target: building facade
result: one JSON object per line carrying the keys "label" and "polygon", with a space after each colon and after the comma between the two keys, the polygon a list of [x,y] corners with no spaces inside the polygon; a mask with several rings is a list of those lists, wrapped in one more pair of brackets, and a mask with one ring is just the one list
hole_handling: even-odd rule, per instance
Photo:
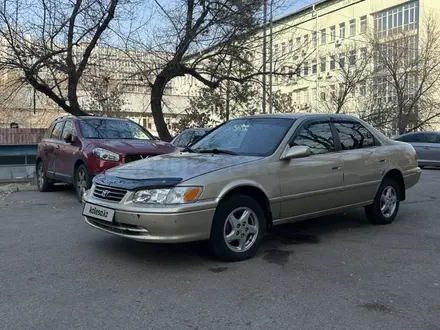
{"label": "building facade", "polygon": [[[364,117],[376,107],[388,107],[397,102],[397,96],[390,83],[377,52],[373,52],[372,45],[379,43],[388,44],[389,40],[404,35],[404,44],[397,44],[397,48],[404,51],[393,51],[411,60],[418,56],[426,19],[437,16],[440,20],[440,1],[427,0],[323,0],[277,20],[266,27],[267,36],[268,72],[272,67],[272,90],[290,94],[300,110],[319,112],[342,112]],[[406,94],[410,95],[417,87],[417,74],[405,76]],[[398,130],[391,125],[389,130]],[[387,49],[392,51],[394,43]],[[264,36],[260,30],[260,40]],[[433,120],[433,126],[439,125]],[[270,104],[266,112],[271,110]]]}

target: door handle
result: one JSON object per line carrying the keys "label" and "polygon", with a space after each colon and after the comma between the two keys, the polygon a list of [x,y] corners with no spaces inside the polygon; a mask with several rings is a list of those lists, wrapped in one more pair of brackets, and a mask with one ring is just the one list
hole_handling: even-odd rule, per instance
{"label": "door handle", "polygon": [[59,149],[61,147],[58,145],[57,144],[56,149]]}
{"label": "door handle", "polygon": [[333,169],[331,170],[338,170],[342,169],[342,166],[336,166],[331,168]]}
{"label": "door handle", "polygon": [[382,159],[381,158],[380,163],[386,163],[387,160],[386,159]]}

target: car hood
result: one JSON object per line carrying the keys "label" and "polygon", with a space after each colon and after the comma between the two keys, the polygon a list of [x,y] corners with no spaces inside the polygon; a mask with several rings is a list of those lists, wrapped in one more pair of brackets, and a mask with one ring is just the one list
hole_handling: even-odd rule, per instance
{"label": "car hood", "polygon": [[177,148],[169,143],[161,141],[153,140],[136,140],[126,139],[128,140],[120,139],[95,139],[91,141],[96,147],[100,147],[123,155],[137,154],[156,155],[177,151]]}
{"label": "car hood", "polygon": [[230,155],[187,153],[185,152],[178,152],[180,153],[166,154],[125,164],[108,170],[102,174],[97,176],[94,181],[99,184],[128,189],[134,189],[153,186],[157,187],[174,185],[178,183],[204,174],[242,164],[259,160],[263,157]]}

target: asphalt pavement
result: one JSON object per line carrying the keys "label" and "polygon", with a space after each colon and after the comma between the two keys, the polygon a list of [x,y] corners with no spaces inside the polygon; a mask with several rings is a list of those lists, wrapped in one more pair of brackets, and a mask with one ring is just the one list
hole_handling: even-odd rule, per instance
{"label": "asphalt pavement", "polygon": [[360,329],[440,329],[440,170],[424,170],[420,184],[408,191],[408,199],[401,205],[400,214],[393,224],[386,226],[368,225],[362,209],[282,227],[266,237],[263,247],[254,259],[238,263],[222,263],[211,258],[203,243],[176,245],[143,244],[113,236],[87,226],[81,216],[81,205],[77,202],[72,190],[64,188],[51,193],[19,192],[0,198],[0,329],[216,329]]}

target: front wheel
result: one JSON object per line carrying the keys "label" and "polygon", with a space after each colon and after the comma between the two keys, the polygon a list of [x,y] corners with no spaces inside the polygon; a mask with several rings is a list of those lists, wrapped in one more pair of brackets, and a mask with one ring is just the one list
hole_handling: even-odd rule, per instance
{"label": "front wheel", "polygon": [[397,215],[399,209],[400,203],[400,188],[396,181],[389,178],[385,178],[382,182],[376,195],[373,203],[365,208],[366,215],[371,224],[390,224],[394,220]]}
{"label": "front wheel", "polygon": [[221,202],[218,206],[215,214],[211,231],[210,245],[215,256],[220,259],[226,261],[239,261],[248,259],[254,256],[260,246],[265,233],[266,225],[266,217],[264,212],[260,205],[253,198],[243,195],[234,195]]}
{"label": "front wheel", "polygon": [[74,186],[78,200],[81,202],[83,197],[84,192],[90,188],[91,184],[90,176],[87,169],[85,165],[81,164],[76,170],[74,178],[75,178],[74,182]]}

